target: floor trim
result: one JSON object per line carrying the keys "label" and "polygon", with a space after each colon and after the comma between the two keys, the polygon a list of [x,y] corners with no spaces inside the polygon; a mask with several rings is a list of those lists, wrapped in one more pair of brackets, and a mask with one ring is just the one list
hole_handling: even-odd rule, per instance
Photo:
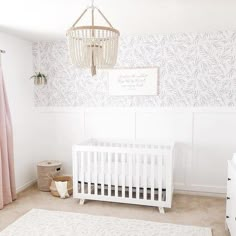
{"label": "floor trim", "polygon": [[37,181],[37,179],[33,179],[35,180],[32,180],[22,186],[17,188],[16,191],[17,195],[18,194],[29,188],[34,185]]}
{"label": "floor trim", "polygon": [[180,190],[176,190],[175,189],[174,194],[178,194],[189,195],[196,196],[211,197],[225,198],[226,196],[226,194],[224,193],[216,193],[208,192],[194,191]]}

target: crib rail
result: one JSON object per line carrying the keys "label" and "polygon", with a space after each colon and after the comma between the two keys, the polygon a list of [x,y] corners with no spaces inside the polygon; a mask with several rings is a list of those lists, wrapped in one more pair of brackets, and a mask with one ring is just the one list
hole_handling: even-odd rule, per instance
{"label": "crib rail", "polygon": [[173,145],[164,145],[160,146],[156,145],[128,144],[120,144],[120,146],[104,143],[93,145],[73,145],[73,175],[74,197],[81,199],[90,199],[94,200],[118,202],[145,205],[160,207],[171,207],[173,188]]}

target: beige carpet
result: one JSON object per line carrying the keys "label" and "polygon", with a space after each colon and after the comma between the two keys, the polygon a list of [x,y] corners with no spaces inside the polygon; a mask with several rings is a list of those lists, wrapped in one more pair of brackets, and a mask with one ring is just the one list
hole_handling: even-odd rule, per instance
{"label": "beige carpet", "polygon": [[225,231],[225,199],[221,198],[205,197],[182,195],[175,195],[172,209],[167,211],[164,215],[158,213],[158,209],[151,207],[139,206],[123,204],[92,201],[88,201],[84,206],[79,206],[78,201],[72,198],[63,200],[53,197],[48,193],[38,191],[36,187],[32,187],[19,195],[18,200],[8,206],[0,211],[0,230],[2,230],[21,216],[33,208],[38,208],[50,210],[55,210],[73,212],[84,213],[94,215],[112,216],[122,218],[137,219],[149,221],[187,225],[199,226],[212,228],[213,232],[213,236],[224,236],[228,235]]}

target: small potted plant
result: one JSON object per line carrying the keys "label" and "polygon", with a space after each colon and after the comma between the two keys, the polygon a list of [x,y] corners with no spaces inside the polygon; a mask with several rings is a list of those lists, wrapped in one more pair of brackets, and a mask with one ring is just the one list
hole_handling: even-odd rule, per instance
{"label": "small potted plant", "polygon": [[35,72],[35,75],[31,76],[30,80],[31,79],[34,79],[34,84],[37,85],[46,85],[47,83],[47,76],[40,72]]}

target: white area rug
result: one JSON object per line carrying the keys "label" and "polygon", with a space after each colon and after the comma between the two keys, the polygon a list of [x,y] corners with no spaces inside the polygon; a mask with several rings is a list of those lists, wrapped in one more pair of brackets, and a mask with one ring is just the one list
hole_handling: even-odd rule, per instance
{"label": "white area rug", "polygon": [[109,217],[97,216],[75,213],[33,209],[13,223],[0,233],[0,236],[75,236],[129,236],[201,236],[212,236],[211,229],[209,228],[198,227],[159,223],[138,220],[124,219]]}

